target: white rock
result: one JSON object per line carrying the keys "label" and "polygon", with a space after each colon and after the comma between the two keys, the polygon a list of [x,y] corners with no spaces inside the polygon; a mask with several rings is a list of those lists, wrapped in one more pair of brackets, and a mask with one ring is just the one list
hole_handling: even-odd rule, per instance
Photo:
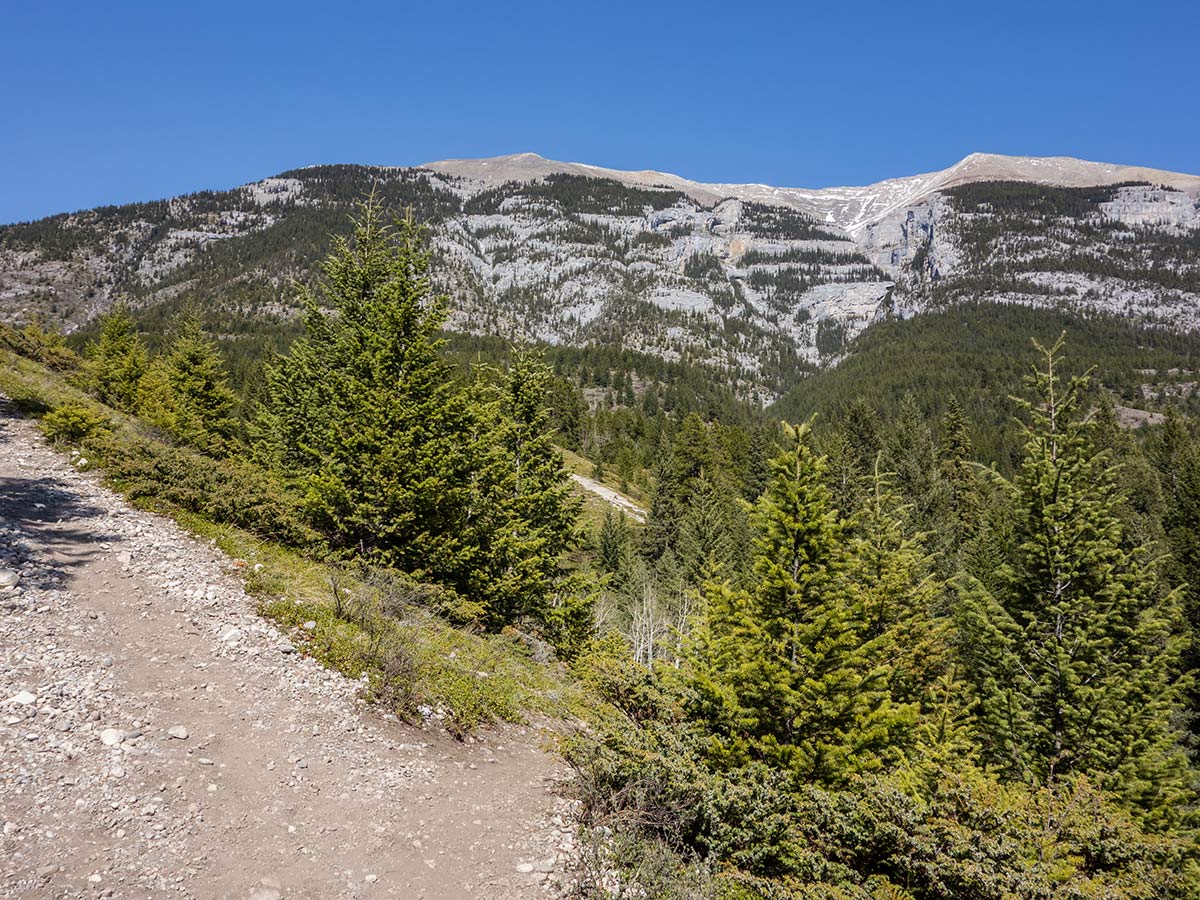
{"label": "white rock", "polygon": [[186,728],[181,725],[176,725],[169,728],[167,733],[172,738],[180,740],[185,740],[188,738],[189,734]]}
{"label": "white rock", "polygon": [[23,690],[8,699],[7,703],[18,704],[23,706],[32,704],[36,702],[36,696],[28,691]]}
{"label": "white rock", "polygon": [[20,580],[20,575],[14,570],[4,569],[0,571],[0,589],[9,588],[14,587]]}
{"label": "white rock", "polygon": [[219,640],[226,643],[235,643],[241,639],[244,633],[237,627],[231,627],[220,636]]}
{"label": "white rock", "polygon": [[534,872],[534,864],[526,862],[525,863],[521,863],[516,866],[516,872],[523,874],[529,874]]}
{"label": "white rock", "polygon": [[119,745],[125,739],[125,732],[119,729],[108,728],[100,731],[100,739],[103,744],[110,747]]}

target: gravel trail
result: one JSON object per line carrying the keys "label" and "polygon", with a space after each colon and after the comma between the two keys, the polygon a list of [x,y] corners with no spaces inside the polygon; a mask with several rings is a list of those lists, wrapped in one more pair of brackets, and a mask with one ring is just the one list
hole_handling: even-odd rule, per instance
{"label": "gravel trail", "polygon": [[296,653],[285,636],[258,616],[226,557],[164,518],[136,510],[44,444],[36,429],[0,397],[0,822],[0,896],[7,898],[375,898],[537,898],[553,896],[572,843],[556,787],[562,772],[532,727],[491,731],[469,744],[408,726],[363,704],[359,685]]}

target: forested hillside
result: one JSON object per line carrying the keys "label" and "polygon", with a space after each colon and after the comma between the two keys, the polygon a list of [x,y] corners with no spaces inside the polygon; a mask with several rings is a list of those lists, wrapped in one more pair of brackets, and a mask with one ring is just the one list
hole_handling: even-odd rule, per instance
{"label": "forested hillside", "polygon": [[[373,700],[409,719],[433,718],[461,736],[488,720],[543,714],[565,723],[560,748],[572,767],[584,845],[576,886],[579,897],[782,898],[1198,897],[1195,641],[1200,624],[1200,439],[1191,399],[1197,340],[1107,317],[973,303],[866,330],[840,367],[805,379],[768,412],[696,365],[612,346],[539,348],[444,332],[455,300],[438,292],[439,268],[454,265],[410,217],[390,218],[378,196],[329,237],[306,237],[324,256],[318,273],[284,289],[301,318],[274,334],[283,352],[260,359],[253,377],[230,378],[229,336],[211,333],[212,313],[152,320],[123,305],[103,315],[76,349],[44,322],[2,329],[0,387],[84,468],[98,467],[125,493],[266,562],[246,572],[268,615],[295,631],[300,650],[367,683]],[[645,502],[645,524],[592,504],[582,514],[560,447],[576,452],[598,480]],[[616,205],[627,189],[553,181],[539,191],[578,191],[571,203]],[[796,229],[798,220],[772,215],[758,227]],[[1134,404],[1160,411],[1127,429]],[[701,258],[683,278],[705,278],[713,265]],[[480,201],[489,210],[512,200],[503,190]]]}
{"label": "forested hillside", "polygon": [[[973,156],[948,170],[864,187],[810,191],[754,185],[705,185],[661,173],[629,173],[521,156],[454,162],[409,169],[339,165],[294,170],[236,189],[92,210],[0,227],[0,318],[20,325],[37,317],[73,333],[95,327],[96,316],[118,304],[126,304],[153,338],[188,308],[230,349],[238,385],[255,378],[253,361],[270,349],[282,349],[301,329],[292,281],[311,284],[332,235],[347,235],[353,203],[371,192],[387,210],[408,210],[429,229],[436,287],[451,296],[446,327],[453,333],[639,358],[645,381],[653,369],[671,365],[696,373],[759,406],[775,401],[815,369],[829,369],[854,352],[854,338],[878,323],[982,301],[1039,308],[1070,316],[1107,315],[1185,333],[1200,324],[1200,179],[1172,173],[1117,169],[1072,161]],[[1162,182],[1115,179],[1121,171],[1154,176]]]}

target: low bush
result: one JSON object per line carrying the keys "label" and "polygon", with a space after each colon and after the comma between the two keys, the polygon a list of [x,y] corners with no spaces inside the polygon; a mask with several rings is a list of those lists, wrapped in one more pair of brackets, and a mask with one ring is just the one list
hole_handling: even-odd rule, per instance
{"label": "low bush", "polygon": [[255,465],[233,458],[218,460],[189,448],[172,446],[147,436],[99,432],[85,442],[86,448],[103,466],[109,479],[129,498],[144,505],[164,505],[199,514],[213,521],[235,525],[265,537],[299,547],[319,548],[320,543],[315,532],[307,526],[300,510],[300,504],[283,483]]}
{"label": "low bush", "polygon": [[110,420],[97,410],[82,403],[69,402],[59,406],[44,415],[39,424],[43,434],[54,444],[77,444],[90,437],[110,434],[112,427]]}
{"label": "low bush", "polygon": [[[1102,897],[1123,900],[1198,896],[1192,834],[1152,834],[1085,776],[1073,776],[1041,788],[1002,782],[965,760],[949,768],[901,766],[885,775],[858,776],[840,787],[823,787],[757,761],[725,768],[710,758],[709,737],[683,714],[690,702],[685,685],[664,668],[655,672],[624,660],[612,642],[599,642],[575,665],[582,682],[611,704],[610,715],[566,742],[566,756],[575,771],[584,824],[604,836],[601,850],[592,850],[586,896],[732,897],[950,900],[997,900],[1001,898]],[[711,886],[690,894],[684,890],[712,876]]]}

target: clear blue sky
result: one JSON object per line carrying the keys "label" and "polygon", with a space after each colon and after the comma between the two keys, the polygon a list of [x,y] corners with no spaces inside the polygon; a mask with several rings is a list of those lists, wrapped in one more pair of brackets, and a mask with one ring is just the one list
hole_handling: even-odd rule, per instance
{"label": "clear blue sky", "polygon": [[972,151],[1081,157],[1200,173],[1200,2],[1046,0],[991,3],[762,2],[450,3],[362,2],[40,3],[12,0],[0,18],[0,54],[5,71],[0,120],[0,223],[62,211],[237,185],[302,165],[338,162],[406,165],[455,156],[485,156],[529,150],[551,157],[625,168],[655,168],[706,181],[755,181],[793,186],[856,184],[945,167]]}

